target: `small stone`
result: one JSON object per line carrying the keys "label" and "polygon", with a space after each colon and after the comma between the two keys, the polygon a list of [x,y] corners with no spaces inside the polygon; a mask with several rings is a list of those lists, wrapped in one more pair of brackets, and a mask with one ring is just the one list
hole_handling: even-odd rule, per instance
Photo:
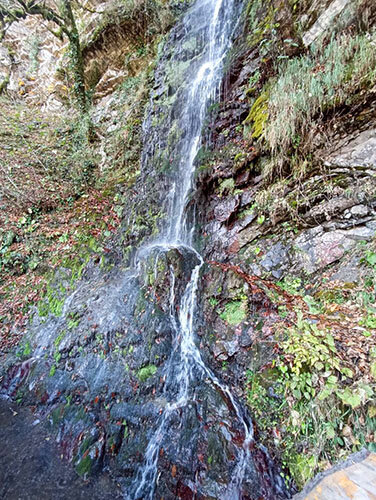
{"label": "small stone", "polygon": [[369,211],[367,206],[363,205],[355,205],[357,206],[353,206],[350,211],[352,215],[358,217],[362,217],[367,215]]}

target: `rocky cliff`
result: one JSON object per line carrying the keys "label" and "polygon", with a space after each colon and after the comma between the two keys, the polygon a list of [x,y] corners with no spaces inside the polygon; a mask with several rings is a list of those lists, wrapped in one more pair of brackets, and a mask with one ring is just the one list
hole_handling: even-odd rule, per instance
{"label": "rocky cliff", "polygon": [[374,329],[375,230],[374,93],[373,58],[375,54],[373,33],[374,9],[370,2],[318,2],[309,6],[301,2],[270,2],[262,5],[252,2],[247,12],[252,29],[240,37],[223,85],[222,101],[213,114],[208,130],[208,142],[197,162],[197,173],[201,207],[201,233],[208,267],[203,282],[205,329],[201,332],[208,352],[216,367],[238,387],[243,387],[256,418],[260,435],[288,466],[296,482],[301,486],[317,467],[324,467],[360,446],[374,447],[373,389],[374,385]]}
{"label": "rocky cliff", "polygon": [[[252,450],[242,479],[241,498],[283,498],[302,488],[313,475],[361,448],[375,449],[376,318],[374,304],[376,280],[375,212],[376,126],[374,105],[376,44],[376,8],[370,0],[252,1],[238,7],[231,48],[224,62],[222,83],[207,112],[199,151],[195,158],[195,178],[185,211],[194,233],[194,249],[180,248],[142,253],[144,245],[164,233],[172,184],[180,185],[175,170],[187,132],[182,111],[195,69],[205,48],[203,14],[192,5],[134,4],[131,11],[121,4],[105,2],[82,16],[86,84],[94,95],[89,113],[93,138],[50,112],[69,106],[69,81],[58,95],[47,82],[61,75],[63,46],[42,30],[39,55],[25,58],[9,73],[8,93],[1,102],[12,120],[4,127],[2,160],[12,166],[18,156],[34,181],[46,186],[48,203],[22,179],[4,174],[3,208],[2,253],[3,345],[1,393],[30,408],[42,422],[47,422],[64,458],[72,463],[78,474],[90,478],[106,468],[124,491],[133,491],[153,434],[177,389],[165,376],[177,371],[175,326],[171,304],[181,304],[201,252],[204,263],[200,272],[195,323],[196,344],[210,376],[196,380],[192,402],[173,417],[158,446],[156,498],[225,498],[246,436],[242,422],[253,428]],[[15,64],[10,47],[25,55],[32,18],[13,26],[2,50],[7,68]],[[46,119],[49,144],[58,151],[52,158],[40,143],[40,128]],[[183,15],[190,7],[196,23],[191,31]],[[27,81],[32,57],[37,58],[36,77]],[[24,202],[10,180],[30,196]],[[34,284],[41,283],[41,292],[29,299]],[[38,106],[42,106],[41,119],[33,125]],[[85,178],[77,174],[85,161]],[[17,94],[17,109],[9,100]],[[29,151],[36,144],[37,160]]]}

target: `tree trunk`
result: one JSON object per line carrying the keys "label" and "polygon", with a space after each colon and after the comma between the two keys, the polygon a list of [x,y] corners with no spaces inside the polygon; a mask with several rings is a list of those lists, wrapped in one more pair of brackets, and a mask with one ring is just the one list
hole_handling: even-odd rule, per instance
{"label": "tree trunk", "polygon": [[78,107],[84,114],[87,110],[87,101],[84,78],[84,68],[81,49],[79,39],[74,34],[69,37],[70,66],[71,68],[73,79],[73,86],[74,92]]}
{"label": "tree trunk", "polygon": [[81,47],[79,35],[72,9],[70,0],[63,0],[62,4],[64,13],[64,17],[69,28],[67,35],[69,40],[70,63],[74,84],[74,92],[79,109],[84,113],[87,111],[87,105],[88,105],[85,86],[84,73],[84,67]]}

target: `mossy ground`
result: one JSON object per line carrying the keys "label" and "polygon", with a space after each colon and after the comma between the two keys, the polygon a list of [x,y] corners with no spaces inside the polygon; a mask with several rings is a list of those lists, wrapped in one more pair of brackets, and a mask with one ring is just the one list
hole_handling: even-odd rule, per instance
{"label": "mossy ground", "polygon": [[[77,144],[77,127],[81,127],[78,121],[69,117],[63,112],[58,116],[42,113],[39,108],[30,108],[21,102],[13,102],[2,98],[2,109],[7,111],[7,116],[0,114],[2,148],[1,152],[2,208],[0,215],[0,290],[1,350],[7,350],[18,342],[23,328],[28,322],[30,306],[39,302],[42,296],[47,296],[38,308],[41,315],[60,314],[64,298],[61,293],[57,295],[47,286],[57,268],[62,267],[69,270],[71,285],[80,276],[84,266],[91,257],[104,260],[107,251],[102,242],[111,236],[120,225],[122,194],[118,192],[119,178],[124,183],[123,177],[112,170],[107,182],[99,176],[100,182],[96,181],[95,145],[85,144],[91,149],[80,154],[82,144]],[[89,178],[84,172],[90,157],[92,164]],[[133,173],[125,185],[134,181]]]}
{"label": "mossy ground", "polygon": [[152,377],[156,372],[157,371],[157,367],[154,365],[147,365],[139,370],[137,373],[137,377],[141,382],[145,382],[148,378]]}
{"label": "mossy ground", "polygon": [[[248,372],[247,400],[255,419],[259,437],[283,465],[287,482],[293,481],[299,489],[316,473],[333,465],[337,460],[365,447],[372,451],[376,451],[376,311],[372,299],[376,286],[376,253],[374,245],[356,250],[364,267],[364,277],[357,284],[320,280],[313,284],[310,280],[289,276],[278,284],[286,295],[278,295],[278,309],[282,320],[273,326],[274,357],[272,361]],[[270,298],[275,301],[277,297],[269,293]]]}

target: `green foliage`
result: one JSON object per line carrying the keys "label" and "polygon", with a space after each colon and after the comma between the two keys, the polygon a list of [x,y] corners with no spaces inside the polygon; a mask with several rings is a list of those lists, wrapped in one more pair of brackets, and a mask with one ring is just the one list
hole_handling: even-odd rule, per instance
{"label": "green foliage", "polygon": [[14,231],[8,231],[4,232],[0,230],[0,271],[6,271],[10,272],[14,274],[19,270],[23,270],[27,268],[25,258],[20,252],[16,250],[12,250],[11,247],[18,237]]}
{"label": "green foliage", "polygon": [[62,330],[58,336],[56,338],[54,342],[54,345],[57,349],[60,344],[62,340],[65,336],[66,334],[66,330]]}
{"label": "green foliage", "polygon": [[279,26],[279,24],[274,22],[275,9],[271,0],[262,1],[260,0],[249,0],[246,12],[248,27],[248,44],[252,46],[257,44],[259,48],[261,55],[265,55],[268,49],[273,44],[276,34],[276,30]]}
{"label": "green foliage", "polygon": [[[336,349],[333,337],[328,332],[321,330],[313,323],[309,323],[302,319],[302,314],[298,313],[297,323],[296,326],[287,330],[288,337],[282,344],[283,351],[288,355],[290,354],[294,356],[294,364],[291,366],[290,371],[292,378],[297,377],[306,372],[310,373],[313,369],[319,372],[323,371],[327,374],[340,369],[339,360],[336,356]],[[301,397],[300,392],[296,397]]]}
{"label": "green foliage", "polygon": [[290,473],[298,487],[302,487],[323,465],[337,461],[339,457],[365,446],[372,448],[375,409],[375,383],[369,383],[367,379],[354,381],[354,371],[345,366],[339,355],[333,338],[328,330],[318,328],[315,323],[305,320],[299,312],[295,326],[281,329],[282,339],[279,343],[281,354],[274,362],[270,369],[247,373],[247,399],[265,439],[270,444],[270,431],[273,430],[283,465]]}
{"label": "green foliage", "polygon": [[92,464],[92,458],[88,455],[87,455],[81,459],[78,463],[75,468],[77,473],[81,476],[85,477],[89,475],[91,470]]}
{"label": "green foliage", "polygon": [[258,84],[261,77],[261,74],[259,70],[257,70],[250,78],[248,84],[248,86],[247,95],[251,94],[254,90],[254,89],[257,85]]}
{"label": "green foliage", "polygon": [[64,298],[61,297],[58,291],[50,286],[48,286],[46,294],[43,300],[38,303],[38,310],[39,316],[44,317],[48,316],[50,313],[56,316],[61,316],[63,308],[64,302]]}
{"label": "green foliage", "polygon": [[68,315],[68,319],[67,326],[69,330],[74,329],[78,326],[79,322],[79,317],[77,313],[71,313]]}
{"label": "green foliage", "polygon": [[258,216],[257,218],[257,222],[260,226],[261,225],[265,222],[265,216],[266,215],[262,214]]}
{"label": "green foliage", "polygon": [[209,302],[212,307],[216,307],[217,306],[219,301],[214,297],[210,297],[209,300]]}
{"label": "green foliage", "polygon": [[157,367],[154,365],[150,364],[140,369],[137,373],[137,377],[141,382],[145,382],[148,378],[152,377],[156,372],[157,371]]}
{"label": "green foliage", "polygon": [[93,180],[93,171],[96,163],[91,142],[92,128],[93,126],[89,114],[83,114],[71,123],[70,134],[70,142],[69,155],[66,162],[62,167],[62,171],[71,181],[77,194],[82,194],[85,189]]}
{"label": "green foliage", "polygon": [[29,357],[32,351],[32,347],[31,346],[30,341],[26,341],[24,345],[23,344],[22,352],[19,354],[17,355],[21,355],[23,357]]}
{"label": "green foliage", "polygon": [[356,36],[344,34],[335,38],[325,47],[315,47],[309,54],[281,63],[278,76],[274,83],[270,88],[270,95],[268,104],[269,116],[263,135],[273,152],[282,152],[289,148],[296,137],[304,137],[311,130],[316,116],[328,110],[341,105],[355,92],[373,85],[375,77],[376,53],[374,49],[374,35],[363,34]]}
{"label": "green foliage", "polygon": [[0,96],[2,95],[5,90],[6,90],[10,80],[10,76],[8,73],[0,82]]}
{"label": "green foliage", "polygon": [[224,193],[232,193],[235,187],[235,182],[233,178],[229,178],[222,181],[221,182],[219,186],[219,195],[222,196],[223,196]]}
{"label": "green foliage", "polygon": [[247,316],[247,300],[239,300],[237,301],[228,302],[225,306],[224,309],[220,314],[221,319],[231,325],[236,325],[243,321]]}
{"label": "green foliage", "polygon": [[310,455],[296,453],[293,455],[291,460],[289,464],[289,468],[294,479],[297,484],[301,486],[305,485],[308,480],[312,478],[312,471],[316,470],[317,464],[317,457]]}
{"label": "green foliage", "polygon": [[376,253],[370,250],[366,252],[366,254],[365,259],[368,265],[375,269],[376,269]]}
{"label": "green foliage", "polygon": [[281,281],[277,282],[277,285],[281,287],[280,288],[293,295],[298,295],[302,285],[302,281],[301,278],[297,277],[289,276],[285,276]]}

